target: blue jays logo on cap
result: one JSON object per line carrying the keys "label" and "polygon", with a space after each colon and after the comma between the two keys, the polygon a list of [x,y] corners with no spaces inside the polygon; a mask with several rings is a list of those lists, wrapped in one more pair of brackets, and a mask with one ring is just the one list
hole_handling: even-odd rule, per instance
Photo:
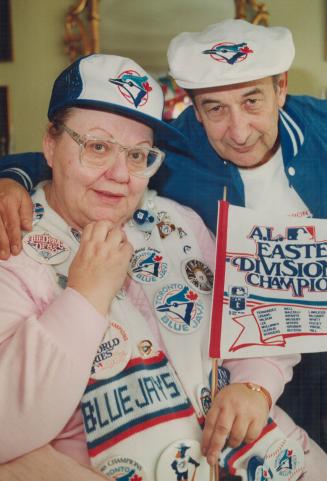
{"label": "blue jays logo on cap", "polygon": [[173,283],[164,287],[156,294],[154,304],[156,312],[161,323],[168,329],[176,333],[186,334],[193,332],[199,328],[204,314],[204,306],[198,294],[185,285],[178,283]]}
{"label": "blue jays logo on cap", "polygon": [[212,48],[203,51],[202,53],[206,54],[210,54],[211,58],[217,61],[221,62],[225,62],[231,65],[243,61],[247,58],[248,54],[254,52],[248,46],[246,42],[236,44],[228,42],[214,44]]}
{"label": "blue jays logo on cap", "polygon": [[125,99],[130,103],[134,104],[135,107],[137,107],[145,105],[148,99],[148,95],[152,88],[148,81],[148,75],[140,76],[136,71],[132,70],[128,70],[121,73],[118,78],[112,78],[108,81],[118,86],[119,90]]}

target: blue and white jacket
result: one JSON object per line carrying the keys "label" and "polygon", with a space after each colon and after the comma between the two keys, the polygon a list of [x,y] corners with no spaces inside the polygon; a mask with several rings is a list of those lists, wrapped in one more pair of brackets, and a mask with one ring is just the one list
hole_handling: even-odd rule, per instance
{"label": "blue and white jacket", "polygon": [[[223,188],[227,185],[227,200],[232,204],[244,206],[244,187],[238,168],[220,158],[209,143],[204,128],[196,119],[193,107],[189,107],[173,123],[184,135],[188,149],[183,145],[179,151],[166,151],[166,160],[149,185],[163,195],[191,207],[200,214],[210,229],[215,233],[217,213],[217,201],[223,197]],[[314,217],[327,218],[327,185],[325,178],[327,171],[327,101],[305,96],[288,96],[284,109],[280,110],[279,123],[279,133],[283,156],[285,171],[290,183],[302,199]],[[0,177],[9,177],[19,181],[29,189],[40,181],[50,177],[51,171],[45,163],[42,153],[28,153],[5,156],[0,159]]]}

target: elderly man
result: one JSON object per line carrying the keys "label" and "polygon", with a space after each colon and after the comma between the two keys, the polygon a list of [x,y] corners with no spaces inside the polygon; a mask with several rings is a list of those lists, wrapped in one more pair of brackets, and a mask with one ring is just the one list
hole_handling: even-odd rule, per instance
{"label": "elderly man", "polygon": [[[224,190],[229,202],[267,212],[274,210],[288,215],[327,217],[326,187],[323,181],[326,169],[327,149],[327,128],[324,121],[327,105],[326,101],[305,97],[287,96],[287,72],[294,58],[294,46],[290,32],[284,28],[255,26],[240,20],[228,20],[211,26],[201,33],[182,33],[172,40],[168,53],[171,74],[180,86],[188,90],[195,104],[181,114],[174,124],[184,135],[186,142],[173,152],[167,152],[166,162],[154,179],[151,185],[164,194],[192,207],[203,217],[210,228],[215,231],[218,198],[222,199]],[[314,372],[296,384],[302,397],[288,400],[288,411],[314,435],[313,429],[319,425],[319,411],[315,410],[316,388],[321,389],[320,376],[324,374],[316,356],[306,356],[304,362],[313,363]],[[31,207],[22,189],[10,195],[12,183],[1,180],[3,196],[1,208],[2,220],[8,227],[8,233],[13,253],[20,251],[19,220],[23,227],[28,228]],[[39,153],[3,158],[1,176],[17,180],[29,187],[48,175]],[[2,228],[0,241],[3,259],[9,255],[9,242]],[[313,406],[308,413],[307,405]],[[301,418],[306,409],[306,418]],[[311,420],[317,421],[313,427]]]}

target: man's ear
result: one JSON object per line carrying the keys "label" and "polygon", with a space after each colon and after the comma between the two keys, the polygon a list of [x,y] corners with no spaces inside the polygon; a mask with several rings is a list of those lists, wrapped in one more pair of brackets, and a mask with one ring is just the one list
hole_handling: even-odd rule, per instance
{"label": "man's ear", "polygon": [[196,103],[194,98],[193,101],[193,105],[196,118],[201,124],[203,123],[202,120],[201,116],[198,109],[197,108]]}
{"label": "man's ear", "polygon": [[54,155],[56,142],[54,138],[47,132],[46,132],[43,138],[43,152],[46,159],[48,165],[52,168],[53,166]]}
{"label": "man's ear", "polygon": [[288,72],[284,72],[278,76],[277,87],[278,106],[281,108],[284,106],[286,99],[287,92],[288,86]]}

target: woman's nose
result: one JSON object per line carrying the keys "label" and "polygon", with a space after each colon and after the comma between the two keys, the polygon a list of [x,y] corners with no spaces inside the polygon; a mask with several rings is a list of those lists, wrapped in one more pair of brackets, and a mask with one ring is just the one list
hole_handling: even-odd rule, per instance
{"label": "woman's nose", "polygon": [[128,182],[130,176],[127,163],[125,150],[119,147],[114,154],[111,162],[104,174],[108,178],[109,178],[118,182]]}

